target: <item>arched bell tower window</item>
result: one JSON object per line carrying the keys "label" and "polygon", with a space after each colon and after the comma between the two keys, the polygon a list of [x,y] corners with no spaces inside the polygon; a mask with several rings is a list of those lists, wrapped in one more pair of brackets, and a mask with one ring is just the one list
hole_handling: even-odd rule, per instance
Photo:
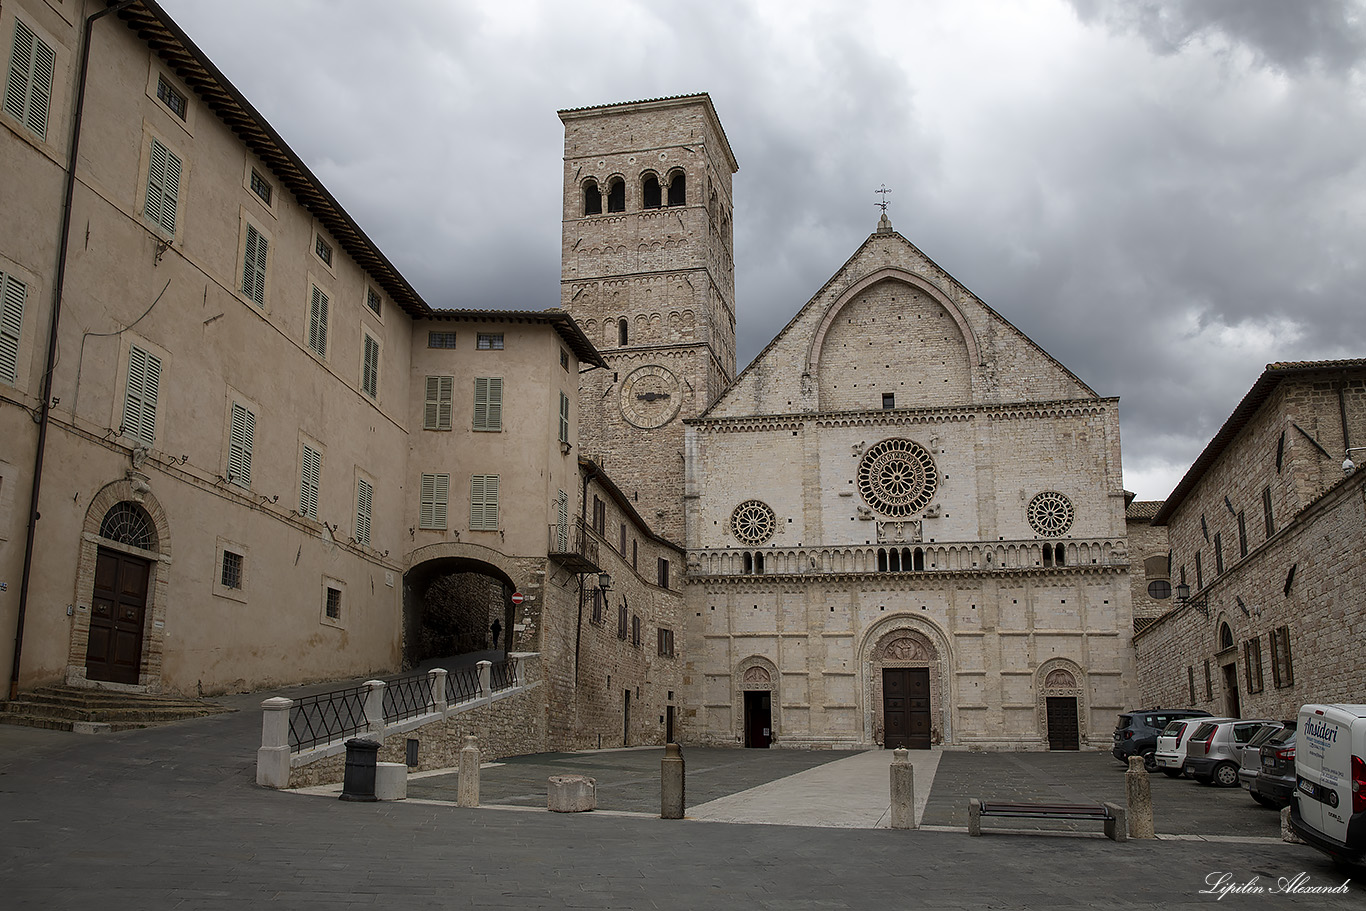
{"label": "arched bell tower window", "polygon": [[590,179],[583,184],[584,209],[583,215],[589,216],[602,214],[602,195],[596,181]]}
{"label": "arched bell tower window", "polygon": [[620,178],[614,178],[608,184],[607,207],[608,213],[621,213],[625,211],[625,182]]}
{"label": "arched bell tower window", "polygon": [[642,185],[643,208],[649,209],[660,208],[662,203],[662,193],[658,178],[653,174],[647,174],[644,178]]}
{"label": "arched bell tower window", "polygon": [[681,206],[686,205],[686,176],[681,170],[673,172],[670,176],[667,195],[667,206]]}
{"label": "arched bell tower window", "polygon": [[625,318],[621,318],[618,322],[618,344],[625,347],[628,343],[629,327],[629,321]]}

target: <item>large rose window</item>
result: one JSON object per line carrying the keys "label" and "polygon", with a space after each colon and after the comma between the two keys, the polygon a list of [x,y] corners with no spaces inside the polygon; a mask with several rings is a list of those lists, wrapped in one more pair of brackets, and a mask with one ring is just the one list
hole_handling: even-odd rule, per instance
{"label": "large rose window", "polygon": [[909,517],[923,509],[929,504],[937,489],[937,470],[929,451],[913,441],[901,439],[888,439],[875,444],[866,451],[858,466],[858,487],[865,501],[872,507],[883,514],[897,518]]}

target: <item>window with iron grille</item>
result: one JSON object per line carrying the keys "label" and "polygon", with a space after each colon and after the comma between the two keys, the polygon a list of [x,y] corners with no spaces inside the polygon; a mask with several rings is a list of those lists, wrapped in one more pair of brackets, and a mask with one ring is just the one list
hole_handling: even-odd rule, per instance
{"label": "window with iron grille", "polygon": [[328,295],[320,290],[317,286],[312,286],[311,291],[310,312],[308,330],[308,347],[320,356],[327,357],[328,307],[329,302]]}
{"label": "window with iron grille", "polygon": [[231,409],[231,424],[229,432],[229,447],[227,465],[227,479],[229,483],[245,488],[250,488],[251,466],[254,443],[254,431],[255,417],[253,412],[241,403],[233,402]]}
{"label": "window with iron grille", "polygon": [[243,259],[243,271],[241,287],[242,293],[260,307],[264,307],[266,271],[268,258],[269,241],[254,225],[248,224],[246,228],[246,238]]}
{"label": "window with iron grille", "polygon": [[499,475],[473,475],[471,479],[470,526],[471,530],[480,530],[497,531],[499,526]]}
{"label": "window with iron grille", "polygon": [[15,385],[18,377],[18,359],[26,294],[26,284],[10,275],[0,271],[0,383]]}
{"label": "window with iron grille", "polygon": [[438,529],[443,530],[447,528],[447,517],[449,486],[449,474],[442,473],[438,474],[422,474],[420,481],[420,504],[419,527],[423,529]]}
{"label": "window with iron grille", "polygon": [[561,391],[559,405],[559,441],[568,445],[569,441],[570,426],[569,397]]}
{"label": "window with iron grille", "polygon": [[669,588],[670,560],[663,558],[658,558],[657,563],[657,581],[659,586],[666,589]]}
{"label": "window with iron grille", "polygon": [[379,343],[367,333],[363,333],[363,364],[362,387],[364,392],[372,398],[377,398],[380,350]]}
{"label": "window with iron grille", "polygon": [[319,233],[315,237],[315,253],[320,260],[328,266],[332,266],[332,247]]}
{"label": "window with iron grille", "polygon": [[382,302],[380,294],[372,287],[367,287],[366,304],[377,315],[381,315],[382,309]]}
{"label": "window with iron grille", "polygon": [[1289,632],[1288,626],[1281,626],[1272,631],[1270,638],[1272,671],[1274,685],[1278,688],[1293,686],[1293,670],[1291,658]]}
{"label": "window with iron grille", "polygon": [[318,517],[318,502],[320,482],[321,454],[306,443],[302,447],[300,497],[299,512],[302,516],[316,521]]}
{"label": "window with iron grille", "polygon": [[243,575],[243,555],[224,549],[221,570],[220,583],[224,588],[238,590],[242,589]]}
{"label": "window with iron grille", "polygon": [[1260,637],[1245,640],[1244,647],[1246,686],[1248,693],[1253,694],[1260,692],[1264,689]]}
{"label": "window with iron grille", "polygon": [[426,394],[424,412],[424,430],[452,430],[453,384],[454,376],[427,376],[426,381]]}
{"label": "window with iron grille", "polygon": [[642,647],[641,622],[639,615],[633,614],[631,618],[631,643],[633,647],[638,648]]}
{"label": "window with iron grille", "polygon": [[179,186],[182,173],[182,160],[154,137],[150,143],[149,167],[147,189],[144,204],[145,215],[168,235],[175,237]]}
{"label": "window with iron grille", "polygon": [[427,347],[433,349],[453,349],[457,347],[456,340],[457,333],[453,331],[429,331],[428,336],[428,343]]}
{"label": "window with iron grille", "polygon": [[628,625],[628,608],[624,601],[618,609],[617,638],[624,641],[627,637]]}
{"label": "window with iron grille", "polygon": [[329,586],[326,590],[326,597],[325,612],[328,619],[335,620],[341,620],[342,598],[342,592],[338,589]]}
{"label": "window with iron grille", "polygon": [[501,417],[503,404],[503,379],[499,377],[480,377],[475,379],[475,386],[473,420],[473,429],[481,431],[502,431]]}
{"label": "window with iron grille", "polygon": [[27,24],[16,18],[10,69],[7,82],[4,109],[40,139],[46,138],[55,64],[55,51],[39,38]]}
{"label": "window with iron grille", "polygon": [[160,359],[137,345],[132,345],[130,349],[125,391],[125,399],[121,432],[132,436],[149,447],[155,442],[159,383],[162,367]]}
{"label": "window with iron grille", "polygon": [[186,120],[188,108],[188,98],[169,83],[164,75],[158,73],[157,97],[164,105],[182,121]]}
{"label": "window with iron grille", "polygon": [[671,629],[660,627],[658,630],[658,647],[657,652],[659,656],[674,658],[674,641],[673,632]]}
{"label": "window with iron grille", "polygon": [[503,333],[477,333],[477,350],[504,350],[504,337]]}
{"label": "window with iron grille", "polygon": [[357,481],[357,504],[355,530],[355,538],[358,544],[366,545],[370,544],[371,515],[373,495],[373,487],[366,479],[360,478]]}
{"label": "window with iron grille", "polygon": [[273,188],[271,183],[255,169],[253,168],[251,172],[250,183],[250,188],[267,206],[271,206],[273,195]]}

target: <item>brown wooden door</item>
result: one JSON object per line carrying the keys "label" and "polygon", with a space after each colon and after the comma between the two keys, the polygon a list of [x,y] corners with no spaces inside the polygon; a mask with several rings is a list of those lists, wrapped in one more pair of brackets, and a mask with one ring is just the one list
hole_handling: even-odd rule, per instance
{"label": "brown wooden door", "polygon": [[88,641],[86,665],[88,679],[131,684],[138,684],[150,564],[145,560],[101,548],[97,551],[97,562]]}
{"label": "brown wooden door", "polygon": [[772,712],[771,693],[763,691],[745,691],[744,699],[745,746],[752,748],[769,748],[772,738]]}
{"label": "brown wooden door", "polygon": [[929,668],[888,668],[883,670],[884,747],[888,748],[929,749],[931,740]]}
{"label": "brown wooden door", "polygon": [[1050,750],[1079,750],[1079,727],[1076,697],[1046,697],[1047,732]]}

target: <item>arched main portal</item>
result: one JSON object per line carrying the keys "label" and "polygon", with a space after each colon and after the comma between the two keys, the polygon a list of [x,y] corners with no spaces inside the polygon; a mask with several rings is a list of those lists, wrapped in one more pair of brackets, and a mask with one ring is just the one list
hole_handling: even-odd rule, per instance
{"label": "arched main portal", "polygon": [[1081,683],[1086,679],[1084,670],[1076,662],[1063,658],[1055,658],[1042,663],[1036,674],[1036,706],[1040,731],[1050,750],[1079,750],[1082,743],[1087,740],[1089,709],[1086,690]]}
{"label": "arched main portal", "polygon": [[919,617],[904,614],[888,617],[873,626],[863,640],[859,664],[863,671],[865,738],[890,748],[900,747],[927,749],[936,744],[952,742],[950,685],[951,654],[947,639],[939,628]]}
{"label": "arched main portal", "polygon": [[519,588],[517,567],[496,551],[474,545],[444,544],[421,549],[413,553],[403,581],[403,666],[414,667],[429,659],[491,650],[512,651],[516,622],[511,596]]}
{"label": "arched main portal", "polygon": [[133,472],[125,479],[108,484],[93,496],[84,521],[76,579],[76,604],[69,641],[66,681],[71,684],[111,685],[154,689],[160,684],[171,556],[170,533],[165,513],[142,475]]}

